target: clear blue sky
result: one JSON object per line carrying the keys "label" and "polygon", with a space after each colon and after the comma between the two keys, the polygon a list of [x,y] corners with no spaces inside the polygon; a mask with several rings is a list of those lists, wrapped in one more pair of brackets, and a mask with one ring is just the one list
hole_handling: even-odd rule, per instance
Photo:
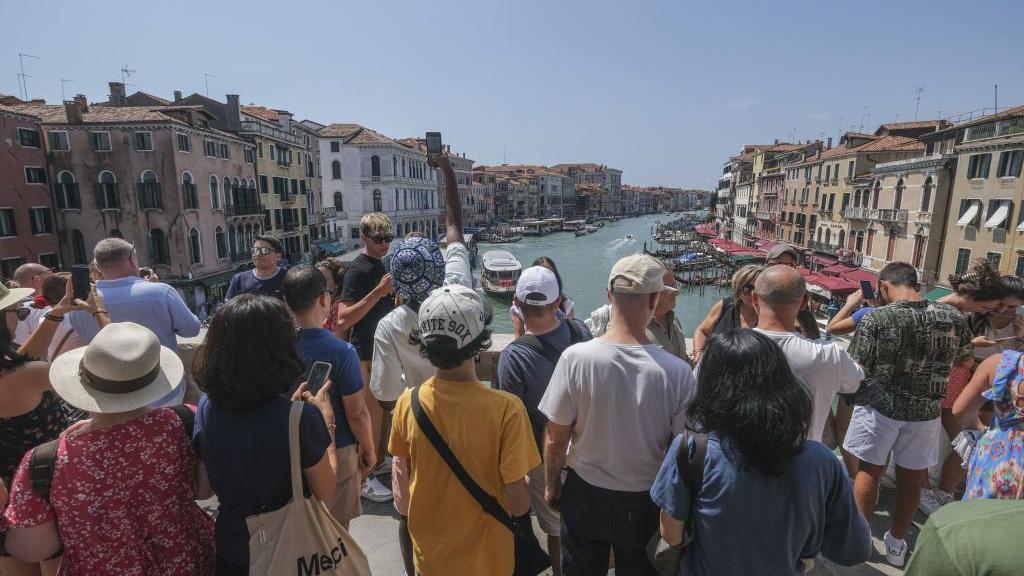
{"label": "clear blue sky", "polygon": [[204,92],[203,72],[210,72],[210,96],[239,93],[243,103],[255,102],[322,122],[357,122],[393,137],[420,135],[427,130],[442,130],[446,142],[481,163],[522,162],[545,164],[593,161],[623,169],[625,183],[710,188],[727,156],[735,154],[741,144],[833,136],[860,123],[867,105],[871,130],[881,121],[913,119],[915,86],[924,85],[919,117],[943,116],[993,105],[993,84],[999,84],[999,105],[1024,104],[1024,47],[1020,35],[1024,1],[737,1],[702,2],[666,1],[365,1],[233,2],[217,0],[67,2],[42,0],[5,7],[4,35],[0,39],[0,92],[17,94],[18,51],[41,57],[26,61],[30,96],[60,102],[60,77],[71,78],[67,94],[84,93],[92,100],[106,98],[108,80],[118,80],[124,64],[137,71],[130,80],[139,89],[169,98],[174,90]]}

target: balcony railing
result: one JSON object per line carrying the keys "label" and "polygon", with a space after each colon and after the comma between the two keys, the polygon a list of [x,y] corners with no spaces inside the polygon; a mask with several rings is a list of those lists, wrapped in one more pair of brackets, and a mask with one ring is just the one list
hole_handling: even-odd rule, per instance
{"label": "balcony railing", "polygon": [[966,130],[964,137],[964,142],[968,142],[978,140],[996,137],[1024,133],[1024,118],[1015,118],[971,127]]}
{"label": "balcony railing", "polygon": [[286,221],[282,223],[281,228],[284,232],[288,232],[295,231],[298,227],[298,222],[294,221]]}
{"label": "balcony railing", "polygon": [[844,217],[851,220],[867,220],[870,216],[870,209],[866,207],[847,207],[843,212]]}
{"label": "balcony railing", "polygon": [[758,211],[754,213],[756,218],[762,220],[775,220],[775,213],[766,211]]}
{"label": "balcony railing", "polygon": [[231,205],[225,206],[225,217],[235,217],[259,215],[263,215],[263,209],[261,205],[257,204],[235,204]]}
{"label": "balcony railing", "polygon": [[296,195],[282,195],[280,198],[280,205],[294,205],[296,201]]}
{"label": "balcony railing", "polygon": [[244,134],[256,134],[278,140],[295,146],[304,147],[304,140],[300,137],[285,131],[279,128],[273,127],[258,121],[243,120],[240,124],[240,131]]}
{"label": "balcony railing", "polygon": [[322,218],[326,219],[335,218],[337,213],[337,208],[332,206],[330,207],[324,207],[321,212]]}
{"label": "balcony railing", "polygon": [[906,209],[877,209],[873,211],[872,218],[880,222],[903,223],[907,222],[908,212]]}
{"label": "balcony railing", "polygon": [[830,208],[826,205],[827,206],[816,206],[815,211],[819,213],[820,214],[828,214],[832,212],[832,209]]}
{"label": "balcony railing", "polygon": [[810,241],[807,246],[812,250],[820,252],[824,252],[829,254],[838,255],[839,247],[824,242],[816,241]]}
{"label": "balcony railing", "polygon": [[933,216],[933,212],[928,212],[918,211],[915,215],[913,221],[920,224],[930,224]]}
{"label": "balcony railing", "polygon": [[840,251],[839,258],[840,263],[855,266],[861,266],[864,257],[862,253],[850,250],[846,250],[844,251]]}

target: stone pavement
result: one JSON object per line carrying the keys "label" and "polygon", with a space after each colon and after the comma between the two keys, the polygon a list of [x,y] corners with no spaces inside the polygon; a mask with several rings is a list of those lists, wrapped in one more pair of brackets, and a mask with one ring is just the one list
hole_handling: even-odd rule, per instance
{"label": "stone pavement", "polygon": [[[397,540],[397,516],[391,503],[381,504],[369,502],[363,499],[364,515],[352,522],[351,531],[353,536],[369,557],[371,570],[374,576],[404,576]],[[815,576],[892,575],[902,574],[902,570],[890,566],[885,562],[882,538],[889,525],[889,512],[892,508],[895,491],[891,484],[883,483],[878,506],[871,526],[875,552],[870,562],[854,567],[842,567],[820,559],[810,573]],[[919,528],[927,518],[920,511],[906,540],[913,550]],[[542,546],[546,546],[546,540],[534,520],[534,527]],[[609,574],[615,574],[613,569]]]}

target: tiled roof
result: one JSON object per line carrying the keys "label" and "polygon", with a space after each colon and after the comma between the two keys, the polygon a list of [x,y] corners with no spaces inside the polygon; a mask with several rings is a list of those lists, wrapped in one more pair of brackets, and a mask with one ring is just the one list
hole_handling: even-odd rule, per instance
{"label": "tiled roof", "polygon": [[1024,105],[1022,105],[1004,110],[996,114],[985,116],[955,125],[953,128],[960,129],[1006,119],[1024,117]]}
{"label": "tiled roof", "polygon": [[767,152],[786,152],[796,150],[801,148],[806,145],[801,144],[779,143],[767,147],[762,151]]}
{"label": "tiled roof", "polygon": [[278,111],[261,106],[249,105],[244,105],[239,107],[242,113],[246,114],[265,121],[277,123],[279,118]]}
{"label": "tiled roof", "polygon": [[319,136],[327,138],[337,138],[342,139],[345,144],[363,145],[384,144],[394,144],[398,142],[372,130],[356,124],[332,123],[319,131]]}
{"label": "tiled roof", "polygon": [[149,98],[154,100],[159,103],[163,105],[168,105],[172,103],[172,101],[141,91],[137,91],[133,96],[137,95]]}
{"label": "tiled roof", "polygon": [[883,137],[858,147],[856,151],[863,152],[896,151],[913,151],[924,150],[925,146],[921,141],[916,139],[902,136],[885,136]]}
{"label": "tiled roof", "polygon": [[557,164],[549,167],[548,169],[556,172],[563,173],[567,172],[572,169],[588,172],[599,172],[607,169],[616,170],[607,166],[593,163],[580,163],[578,164]]}
{"label": "tiled roof", "polygon": [[[185,124],[158,111],[143,107],[118,107],[90,106],[87,112],[83,113],[83,124],[106,124],[152,122]],[[43,105],[23,104],[6,107],[18,112],[38,116],[41,122],[53,124],[68,124],[65,106],[61,105]]]}
{"label": "tiled roof", "polygon": [[949,122],[945,120],[924,120],[920,121],[900,122],[881,124],[874,134],[877,136],[883,135],[884,133],[898,130],[910,130],[926,128],[941,129],[950,126]]}

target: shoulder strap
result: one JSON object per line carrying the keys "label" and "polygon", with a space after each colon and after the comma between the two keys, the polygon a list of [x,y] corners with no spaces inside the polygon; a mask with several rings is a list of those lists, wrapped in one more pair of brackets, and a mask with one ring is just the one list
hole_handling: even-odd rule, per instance
{"label": "shoulder strap", "polygon": [[553,364],[557,364],[560,354],[555,350],[548,346],[535,335],[531,334],[525,334],[512,343],[527,347],[541,355]]}
{"label": "shoulder strap", "polygon": [[683,480],[691,494],[690,509],[690,521],[686,523],[686,531],[692,535],[692,531],[694,524],[693,518],[696,512],[697,502],[703,484],[704,470],[706,458],[708,437],[706,433],[696,433],[693,435],[695,442],[695,449],[693,454],[689,456],[688,441],[688,436],[684,438],[683,445],[677,454],[677,467],[682,474]]}
{"label": "shoulder strap", "polygon": [[419,427],[431,444],[463,486],[485,511],[514,533],[513,523],[511,518],[495,497],[486,492],[480,485],[476,483],[461,464],[430,420],[419,401],[420,384],[411,389],[411,405],[414,416]]}
{"label": "shoulder strap", "polygon": [[29,462],[29,471],[32,488],[35,494],[48,501],[55,469],[55,465],[60,437],[33,448]]}
{"label": "shoulder strap", "polygon": [[185,427],[190,444],[194,433],[195,413],[187,406],[183,404],[172,406],[170,408],[177,416]]}
{"label": "shoulder strap", "polygon": [[73,330],[68,330],[59,342],[52,355],[50,359],[51,362],[60,352],[66,342],[69,338],[74,332]]}
{"label": "shoulder strap", "polygon": [[572,318],[567,318],[566,321],[568,323],[568,327],[570,331],[570,346],[574,344],[578,343],[582,341],[582,332],[579,327],[578,321]]}

